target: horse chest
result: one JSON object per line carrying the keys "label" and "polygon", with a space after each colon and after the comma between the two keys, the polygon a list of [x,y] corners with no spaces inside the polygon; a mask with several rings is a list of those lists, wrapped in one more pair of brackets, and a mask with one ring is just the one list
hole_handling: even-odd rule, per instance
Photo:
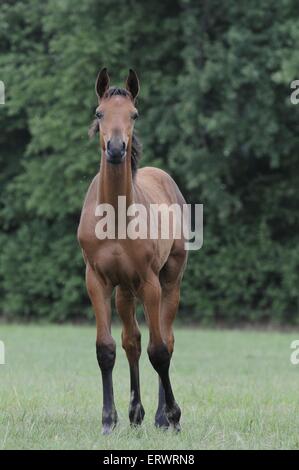
{"label": "horse chest", "polygon": [[141,279],[144,275],[144,270],[147,268],[145,263],[140,263],[140,256],[137,260],[136,254],[130,250],[128,250],[119,243],[115,243],[106,246],[100,247],[94,255],[92,264],[99,275],[109,279],[113,285],[122,285],[131,286],[135,288],[139,286]]}

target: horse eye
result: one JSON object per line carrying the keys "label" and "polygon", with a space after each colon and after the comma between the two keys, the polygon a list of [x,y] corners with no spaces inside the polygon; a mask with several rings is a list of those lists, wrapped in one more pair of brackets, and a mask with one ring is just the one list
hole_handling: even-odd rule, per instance
{"label": "horse eye", "polygon": [[135,120],[138,118],[138,113],[134,113],[132,116],[132,119]]}
{"label": "horse eye", "polygon": [[97,111],[95,115],[98,119],[101,119],[103,116],[103,112]]}

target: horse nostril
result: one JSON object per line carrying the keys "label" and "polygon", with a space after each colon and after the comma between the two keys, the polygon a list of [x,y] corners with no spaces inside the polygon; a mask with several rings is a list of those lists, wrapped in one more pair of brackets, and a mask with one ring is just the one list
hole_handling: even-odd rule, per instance
{"label": "horse nostril", "polygon": [[126,150],[126,146],[124,141],[122,145],[122,154],[124,154]]}
{"label": "horse nostril", "polygon": [[110,139],[107,143],[107,149],[109,152],[110,148]]}

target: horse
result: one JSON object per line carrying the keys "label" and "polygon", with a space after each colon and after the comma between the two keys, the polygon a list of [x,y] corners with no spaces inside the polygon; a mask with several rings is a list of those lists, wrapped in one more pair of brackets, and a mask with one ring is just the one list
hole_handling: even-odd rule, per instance
{"label": "horse", "polygon": [[[137,168],[142,150],[133,125],[138,117],[136,102],[140,87],[139,80],[135,71],[130,69],[124,88],[111,87],[107,68],[103,68],[97,76],[95,88],[98,101],[94,120],[90,130],[91,136],[98,132],[101,152],[100,169],[89,186],[82,209],[78,232],[78,239],[86,266],[86,287],[96,317],[96,356],[101,371],[103,391],[102,434],[110,434],[118,422],[114,399],[112,373],[116,356],[116,345],[111,333],[111,299],[114,289],[116,308],[122,323],[122,344],[128,360],[130,373],[130,390],[129,419],[132,426],[141,425],[145,414],[141,399],[139,373],[139,360],[141,353],[141,335],[135,314],[136,300],[142,304],[149,331],[149,341],[147,350],[150,362],[157,373],[159,382],[158,407],[155,416],[155,424],[158,428],[180,430],[181,411],[174,397],[169,374],[170,363],[174,347],[173,323],[179,304],[181,282],[187,259],[183,237],[155,238],[130,238],[126,237],[100,238],[95,235],[97,221],[96,208],[101,205],[116,207],[120,196],[125,197],[126,208],[133,204],[141,204],[148,209],[151,204],[176,204],[183,208],[185,200],[173,179],[163,170],[152,167]],[[120,224],[120,218],[116,215],[115,224]],[[126,215],[126,224],[131,219]],[[142,221],[148,224],[148,217]]]}

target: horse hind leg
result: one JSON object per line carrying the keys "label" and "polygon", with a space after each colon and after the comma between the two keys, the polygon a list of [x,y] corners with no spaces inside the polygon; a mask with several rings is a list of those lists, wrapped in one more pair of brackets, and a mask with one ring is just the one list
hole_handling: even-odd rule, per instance
{"label": "horse hind leg", "polygon": [[123,324],[122,339],[122,345],[126,353],[128,359],[130,371],[130,388],[131,392],[129,408],[129,417],[131,425],[139,425],[142,423],[145,413],[141,401],[140,390],[139,367],[139,360],[141,353],[141,336],[135,315],[135,299],[131,293],[118,287],[116,291],[116,307]]}
{"label": "horse hind leg", "polygon": [[[166,425],[178,430],[180,429],[179,423],[181,412],[179,407],[175,400],[169,376],[169,369],[171,357],[171,350],[168,348],[166,339],[162,333],[160,318],[161,312],[161,286],[158,278],[152,277],[143,287],[141,295],[141,299],[144,305],[145,313],[149,327],[150,339],[148,347],[148,353],[150,361],[152,365],[158,374],[162,384],[161,395],[164,394],[161,398],[161,405],[163,399],[163,409],[167,418]],[[164,404],[165,397],[165,406]]]}
{"label": "horse hind leg", "polygon": [[165,392],[160,378],[159,376],[158,393],[158,407],[155,416],[155,426],[158,428],[165,429],[169,428],[170,424],[166,415],[166,411]]}
{"label": "horse hind leg", "polygon": [[[161,324],[162,336],[168,350],[171,359],[173,353],[174,345],[173,324],[179,304],[180,292],[180,287],[177,283],[173,285],[162,284],[161,307]],[[178,431],[180,427],[179,423],[171,423],[171,419],[169,420],[164,388],[160,378],[159,383],[158,406],[155,417],[155,423],[156,427],[165,428],[172,426]]]}
{"label": "horse hind leg", "polygon": [[[186,251],[180,248],[172,253],[160,273],[161,293],[161,327],[163,340],[167,346],[170,356],[172,357],[174,346],[173,323],[178,309],[180,298],[180,287],[182,275],[186,260]],[[171,424],[167,416],[167,409],[163,384],[159,377],[158,406],[155,417],[155,426],[162,428],[168,428]],[[178,431],[179,429],[179,422],[175,426]]]}

